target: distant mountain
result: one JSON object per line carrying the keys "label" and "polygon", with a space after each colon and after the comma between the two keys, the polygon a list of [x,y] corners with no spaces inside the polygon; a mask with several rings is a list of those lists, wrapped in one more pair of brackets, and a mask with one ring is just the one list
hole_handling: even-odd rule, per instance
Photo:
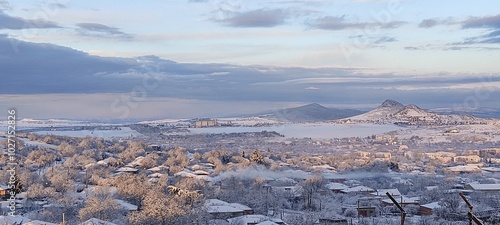
{"label": "distant mountain", "polygon": [[352,119],[357,120],[383,120],[388,119],[394,114],[401,110],[405,107],[404,105],[394,100],[386,100],[380,105],[376,108],[375,109],[363,114],[356,116],[352,117]]}
{"label": "distant mountain", "polygon": [[485,120],[468,115],[463,115],[452,114],[446,115],[440,114],[423,109],[414,104],[404,105],[394,100],[386,100],[378,107],[366,113],[348,118],[348,120],[355,122],[366,122],[387,124],[390,123],[416,125],[443,125],[466,124],[474,124],[485,123]]}
{"label": "distant mountain", "polygon": [[342,109],[328,108],[316,103],[310,104],[298,107],[285,109],[272,112],[264,116],[265,117],[271,119],[282,121],[293,122],[317,122],[322,121],[335,120],[355,116],[363,113],[364,112],[352,109]]}

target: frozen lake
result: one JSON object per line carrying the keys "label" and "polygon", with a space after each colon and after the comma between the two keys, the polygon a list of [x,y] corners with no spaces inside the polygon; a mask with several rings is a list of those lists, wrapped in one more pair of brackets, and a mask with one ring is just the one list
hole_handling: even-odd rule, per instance
{"label": "frozen lake", "polygon": [[322,124],[287,124],[279,126],[253,127],[220,127],[198,128],[191,128],[189,129],[191,133],[199,134],[206,133],[237,133],[250,132],[275,131],[284,135],[288,138],[304,138],[327,139],[333,138],[356,137],[364,137],[372,135],[385,133],[390,131],[406,129],[405,128],[394,125],[355,124],[349,125],[339,124],[320,123]]}

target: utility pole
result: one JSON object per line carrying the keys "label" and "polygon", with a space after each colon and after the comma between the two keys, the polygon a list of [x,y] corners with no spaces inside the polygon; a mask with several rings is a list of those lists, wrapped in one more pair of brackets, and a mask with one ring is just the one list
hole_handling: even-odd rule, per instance
{"label": "utility pole", "polygon": [[389,192],[386,192],[386,194],[397,207],[400,210],[401,214],[401,225],[404,225],[405,223],[406,214],[407,214],[406,212],[402,207],[393,197]]}

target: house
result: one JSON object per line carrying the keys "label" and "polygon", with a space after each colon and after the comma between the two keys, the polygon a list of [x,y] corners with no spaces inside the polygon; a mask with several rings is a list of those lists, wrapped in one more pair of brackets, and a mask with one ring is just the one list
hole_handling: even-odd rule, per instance
{"label": "house", "polygon": [[[286,224],[281,219],[273,218],[267,217],[269,216],[259,215],[243,215],[245,216],[241,216],[233,218],[228,219],[229,224],[234,225],[273,225],[275,224],[282,225]],[[273,223],[268,223],[271,222]]]}
{"label": "house", "polygon": [[444,171],[455,174],[474,173],[480,173],[481,171],[481,169],[476,165],[463,165],[461,166],[456,166],[444,168],[443,171]]}
{"label": "house", "polygon": [[323,225],[347,225],[348,223],[349,222],[345,219],[335,218],[320,218],[318,222],[318,224]]}
{"label": "house", "polygon": [[432,215],[434,214],[436,209],[440,208],[440,206],[438,202],[431,202],[433,203],[425,204],[420,206],[420,214],[425,216]]}
{"label": "house", "polygon": [[129,167],[122,167],[118,169],[117,172],[120,173],[137,173],[138,171],[138,169]]}
{"label": "house", "polygon": [[349,188],[342,190],[341,189],[341,193],[370,193],[375,192],[375,190],[371,188],[364,186],[357,186]]}
{"label": "house", "polygon": [[370,193],[371,195],[380,196],[386,196],[386,194],[387,192],[393,196],[393,197],[397,197],[402,195],[401,194],[398,189],[377,189],[376,192]]}
{"label": "house", "polygon": [[332,182],[341,183],[346,181],[348,179],[344,176],[340,175],[336,173],[325,173],[323,179],[328,182]]}
{"label": "house", "polygon": [[[409,197],[399,196],[399,198],[397,197],[394,199],[402,206],[414,205],[419,206],[420,204],[419,205],[420,198],[418,197]],[[386,206],[393,206],[394,204],[390,198],[382,200],[383,205]]]}
{"label": "house", "polygon": [[390,160],[392,156],[390,152],[376,152],[375,154],[375,158],[383,159],[388,160]]}
{"label": "house", "polygon": [[330,182],[325,185],[326,188],[335,193],[340,193],[342,190],[347,189],[350,187],[346,185],[341,183]]}
{"label": "house", "polygon": [[500,168],[494,167],[483,167],[482,170],[489,173],[500,173]]}
{"label": "house", "polygon": [[0,224],[10,224],[29,225],[56,225],[58,224],[42,221],[36,220],[32,220],[28,218],[18,215],[14,215],[16,216],[0,216]]}
{"label": "house", "polygon": [[4,185],[0,185],[0,198],[8,198],[10,196],[9,191],[10,193],[10,189],[9,187]]}
{"label": "house", "polygon": [[85,222],[78,224],[79,225],[117,225],[117,224],[102,220],[96,218],[92,218],[90,219],[85,221]]}
{"label": "house", "polygon": [[468,155],[466,156],[457,156],[453,157],[453,162],[458,163],[479,163],[481,161],[481,157],[477,155]]}
{"label": "house", "polygon": [[213,127],[218,125],[218,124],[217,120],[200,120],[195,122],[195,126],[196,128],[209,127]]}
{"label": "house", "polygon": [[464,186],[464,189],[469,190],[484,192],[500,192],[500,184],[483,184],[471,183]]}
{"label": "house", "polygon": [[253,209],[247,206],[237,203],[229,203],[221,200],[215,199],[207,199],[205,202],[205,206],[207,210],[207,212],[211,215],[212,219],[225,219],[252,214],[253,214]]}
{"label": "house", "polygon": [[301,197],[304,191],[304,189],[299,185],[294,185],[296,186],[291,186],[275,187],[271,187],[271,189],[274,193],[283,195],[284,197],[293,198],[297,198]]}
{"label": "house", "polygon": [[376,216],[376,207],[374,206],[361,206],[357,207],[358,216],[365,217],[372,217]]}
{"label": "house", "polygon": [[120,199],[115,199],[115,202],[123,208],[127,210],[128,211],[136,211],[138,210],[138,206],[125,201]]}
{"label": "house", "polygon": [[494,158],[499,155],[500,155],[500,148],[487,148],[480,150],[480,157],[487,158]]}

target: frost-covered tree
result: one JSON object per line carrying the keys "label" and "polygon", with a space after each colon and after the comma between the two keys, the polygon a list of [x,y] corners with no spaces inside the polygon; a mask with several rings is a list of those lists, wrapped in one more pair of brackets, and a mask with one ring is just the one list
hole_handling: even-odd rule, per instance
{"label": "frost-covered tree", "polygon": [[73,176],[75,172],[75,171],[68,169],[70,168],[65,168],[59,165],[55,166],[54,166],[47,170],[45,174],[46,179],[50,182],[51,186],[55,188],[58,192],[64,193],[68,192],[76,190],[75,189],[75,181],[73,180]]}
{"label": "frost-covered tree", "polygon": [[313,200],[313,195],[317,194],[318,190],[320,190],[324,185],[324,181],[322,177],[318,176],[313,176],[315,177],[310,177],[305,180],[302,184],[302,186],[304,190],[306,199],[305,208],[308,209],[313,209],[313,205],[312,198]]}
{"label": "frost-covered tree", "polygon": [[78,214],[80,221],[85,221],[91,218],[95,218],[107,221],[112,221],[116,219],[121,219],[126,213],[125,209],[118,204],[115,199],[114,199],[109,196],[93,196],[86,199],[84,205],[84,207],[79,210]]}
{"label": "frost-covered tree", "polygon": [[46,198],[53,198],[56,196],[56,192],[55,188],[51,187],[43,187],[45,186],[39,183],[36,183],[28,187],[27,193],[28,197],[32,199],[38,200]]}
{"label": "frost-covered tree", "polygon": [[165,163],[164,164],[165,166],[169,166],[169,170],[171,174],[179,172],[189,165],[189,158],[188,158],[185,150],[181,148],[177,147],[173,149],[168,151],[168,157]]}
{"label": "frost-covered tree", "polygon": [[160,189],[155,188],[148,191],[142,202],[142,209],[139,211],[131,213],[128,218],[130,224],[137,225],[176,224],[205,224],[208,219],[208,214],[201,209],[202,199],[192,204],[186,202],[185,196],[174,194],[175,195],[165,193]]}
{"label": "frost-covered tree", "polygon": [[56,157],[52,150],[50,149],[43,148],[39,148],[30,152],[26,158],[25,163],[27,165],[31,167],[42,168],[46,166],[55,161]]}
{"label": "frost-covered tree", "polygon": [[120,159],[125,162],[129,162],[134,160],[135,159],[139,156],[141,156],[145,155],[145,150],[146,146],[144,143],[140,142],[128,142],[128,146],[125,149],[125,150],[118,154],[119,159]]}
{"label": "frost-covered tree", "polygon": [[58,147],[58,149],[61,155],[65,157],[70,157],[76,155],[78,152],[76,146],[72,145],[67,142],[62,142]]}
{"label": "frost-covered tree", "polygon": [[129,200],[134,204],[140,205],[141,202],[145,196],[148,191],[151,187],[147,181],[147,177],[145,175],[127,174],[123,174],[115,178],[114,183],[118,190],[118,193]]}
{"label": "frost-covered tree", "polygon": [[263,164],[264,162],[264,158],[261,153],[257,150],[254,150],[251,154],[249,159],[251,162],[260,163],[258,164]]}

